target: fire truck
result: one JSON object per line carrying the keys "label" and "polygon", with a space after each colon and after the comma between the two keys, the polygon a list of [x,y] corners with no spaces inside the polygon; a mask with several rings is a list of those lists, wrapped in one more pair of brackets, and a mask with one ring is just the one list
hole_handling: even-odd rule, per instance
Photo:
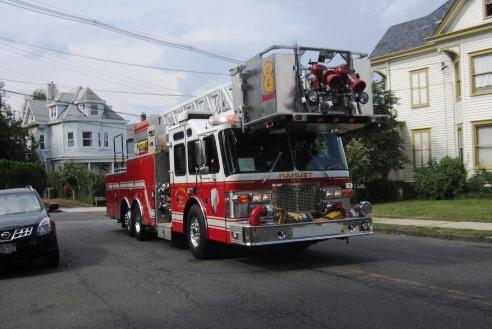
{"label": "fire truck", "polygon": [[139,240],[153,235],[166,240],[185,239],[194,257],[201,259],[210,257],[217,243],[249,247],[287,244],[302,247],[327,239],[345,239],[372,234],[371,203],[361,202],[351,206],[353,190],[340,136],[352,130],[382,122],[383,118],[372,114],[369,88],[354,68],[363,64],[366,54],[343,50],[295,46],[272,46],[230,71],[232,84],[220,86],[158,115],[150,116],[135,126],[135,137],[138,151],[136,157],[127,160],[122,167],[106,177],[107,214]]}

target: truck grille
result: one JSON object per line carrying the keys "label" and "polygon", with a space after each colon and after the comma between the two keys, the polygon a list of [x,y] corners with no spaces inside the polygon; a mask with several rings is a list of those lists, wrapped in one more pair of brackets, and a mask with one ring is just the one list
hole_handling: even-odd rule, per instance
{"label": "truck grille", "polygon": [[14,230],[14,229],[2,232],[1,230],[0,232],[0,242],[6,242],[18,239],[29,236],[31,235],[33,231],[33,227],[26,227],[22,228],[19,228]]}
{"label": "truck grille", "polygon": [[287,211],[300,212],[312,212],[318,210],[319,206],[320,190],[318,182],[311,184],[287,184],[273,185],[272,190],[273,205],[278,208],[282,208]]}

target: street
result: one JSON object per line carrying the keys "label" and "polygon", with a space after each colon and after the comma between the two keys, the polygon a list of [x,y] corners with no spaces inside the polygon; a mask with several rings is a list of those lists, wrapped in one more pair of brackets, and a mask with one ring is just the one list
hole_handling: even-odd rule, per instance
{"label": "street", "polygon": [[139,242],[127,236],[125,231],[102,213],[56,213],[54,217],[57,227],[61,253],[61,265],[56,269],[25,265],[3,266],[0,270],[0,328],[327,328],[490,328],[492,321],[492,244],[442,240],[378,234],[351,240],[349,244],[337,240],[320,243],[304,251],[238,250],[221,250],[216,260],[196,261],[188,250],[161,240]]}

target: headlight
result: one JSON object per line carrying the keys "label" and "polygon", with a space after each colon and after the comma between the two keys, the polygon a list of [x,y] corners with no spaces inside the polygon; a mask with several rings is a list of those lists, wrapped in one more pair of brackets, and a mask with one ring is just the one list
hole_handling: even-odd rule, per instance
{"label": "headlight", "polygon": [[51,230],[51,224],[50,219],[51,218],[47,217],[43,219],[42,219],[39,224],[37,230],[38,235],[44,235],[50,232]]}
{"label": "headlight", "polygon": [[259,205],[269,205],[272,199],[271,193],[259,192],[232,192],[230,195],[230,200],[227,204],[228,215],[232,218],[241,218],[248,217],[253,206]]}
{"label": "headlight", "polygon": [[325,187],[321,189],[321,195],[323,199],[338,198],[342,197],[342,189],[340,188],[331,188]]}
{"label": "headlight", "polygon": [[267,193],[253,193],[251,197],[251,202],[267,202],[271,201],[271,194]]}

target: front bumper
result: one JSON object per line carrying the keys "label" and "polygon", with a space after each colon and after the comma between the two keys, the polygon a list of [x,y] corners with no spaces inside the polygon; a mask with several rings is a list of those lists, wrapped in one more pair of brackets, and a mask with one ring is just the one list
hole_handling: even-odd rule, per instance
{"label": "front bumper", "polygon": [[248,221],[241,221],[230,225],[231,243],[247,246],[258,246],[291,243],[306,241],[319,241],[338,238],[338,239],[356,236],[369,235],[373,233],[372,226],[372,217],[357,217],[355,218],[348,218],[323,222],[313,222],[282,224],[274,224],[255,226],[249,225]]}
{"label": "front bumper", "polygon": [[28,259],[32,259],[44,256],[54,252],[58,249],[58,246],[55,226],[53,224],[52,230],[47,234],[39,237],[35,232],[30,236],[7,242],[2,242],[3,249],[5,252],[7,244],[12,249],[16,250],[8,253],[0,252],[0,261],[8,261]]}

